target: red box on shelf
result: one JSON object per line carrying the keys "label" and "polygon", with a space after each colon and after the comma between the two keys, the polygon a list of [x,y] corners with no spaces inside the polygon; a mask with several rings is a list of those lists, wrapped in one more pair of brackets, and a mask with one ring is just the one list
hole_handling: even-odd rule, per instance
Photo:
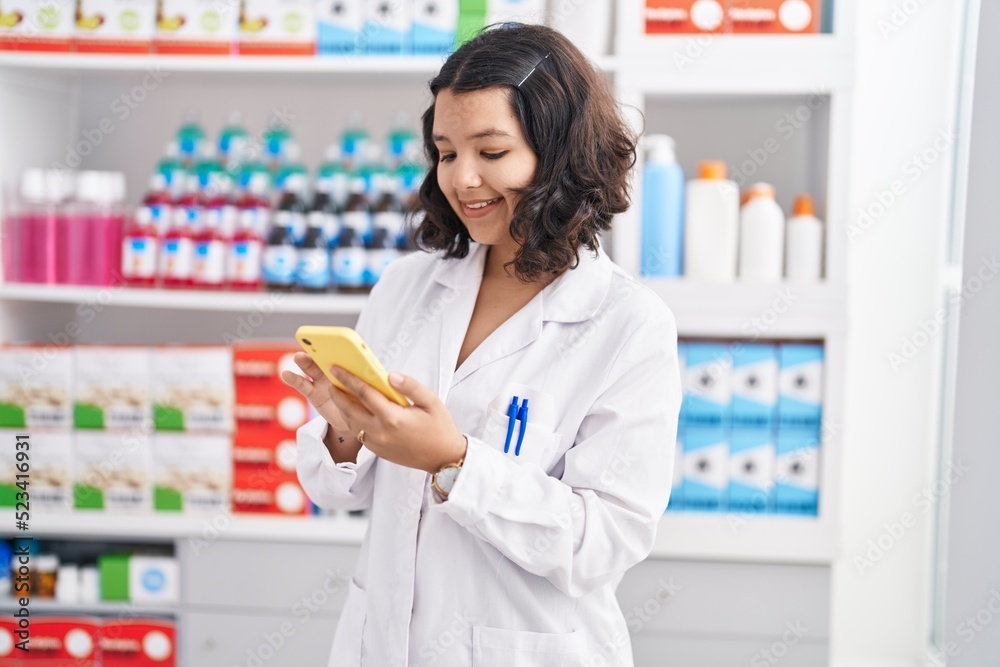
{"label": "red box on shelf", "polygon": [[275,453],[282,443],[289,443],[294,450],[296,430],[309,419],[309,403],[279,378],[281,370],[289,369],[298,370],[291,358],[298,348],[293,344],[268,344],[241,344],[234,346],[234,366],[236,405],[235,410],[237,429],[234,445],[234,460],[240,463],[268,464],[275,461]]}
{"label": "red box on shelf", "polygon": [[644,34],[651,35],[686,33],[720,33],[725,31],[725,0],[646,0],[644,16]]}
{"label": "red box on shelf", "polygon": [[261,466],[275,465],[284,470],[291,472],[295,472],[295,458],[297,450],[295,433],[267,434],[238,432],[233,443],[233,460],[235,464],[250,466],[256,465]]}
{"label": "red box on shelf", "polygon": [[176,628],[173,622],[148,619],[136,619],[122,620],[106,619],[103,624],[103,631],[99,641],[103,667],[175,667],[177,663],[176,646]]}
{"label": "red box on shelf", "polygon": [[72,617],[42,617],[32,619],[31,628],[30,651],[31,655],[30,664],[39,666],[58,667],[69,665],[76,667],[98,667],[99,641],[101,634],[101,620],[92,618]]}
{"label": "red box on shelf", "polygon": [[801,34],[818,32],[821,12],[821,0],[646,0],[644,19],[644,31],[646,35],[701,33],[767,34]]}
{"label": "red box on shelf", "polygon": [[257,465],[251,466],[236,464],[231,498],[233,511],[243,513],[259,513],[289,515],[305,515],[309,513],[309,502],[299,483],[295,472],[286,470],[275,464],[263,466]]}
{"label": "red box on shelf", "polygon": [[[12,617],[12,612],[0,618],[0,665],[7,667],[20,667],[27,664],[26,660],[28,656],[27,652],[17,648],[17,643],[24,641],[25,636],[18,636],[17,632],[28,632],[25,627],[18,627],[18,620]],[[28,619],[24,619],[24,624],[29,623]]]}

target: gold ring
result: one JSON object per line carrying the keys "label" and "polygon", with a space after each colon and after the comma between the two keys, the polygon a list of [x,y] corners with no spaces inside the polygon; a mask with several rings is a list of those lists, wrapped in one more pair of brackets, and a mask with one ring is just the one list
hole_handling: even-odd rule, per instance
{"label": "gold ring", "polygon": [[364,445],[364,438],[365,432],[363,428],[362,430],[360,430],[357,436],[357,440],[363,445]]}

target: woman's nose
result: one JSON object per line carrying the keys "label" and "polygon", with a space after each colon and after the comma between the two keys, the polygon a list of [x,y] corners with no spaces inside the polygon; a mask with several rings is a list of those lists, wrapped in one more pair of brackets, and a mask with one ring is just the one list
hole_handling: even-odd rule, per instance
{"label": "woman's nose", "polygon": [[453,178],[453,186],[457,190],[476,188],[482,185],[482,179],[474,165],[471,161],[458,159],[457,158]]}

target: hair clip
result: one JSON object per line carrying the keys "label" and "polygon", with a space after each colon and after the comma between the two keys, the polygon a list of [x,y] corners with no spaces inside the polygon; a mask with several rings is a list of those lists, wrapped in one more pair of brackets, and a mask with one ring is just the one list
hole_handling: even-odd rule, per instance
{"label": "hair clip", "polygon": [[540,64],[550,56],[550,53],[547,53],[544,57],[539,60],[535,65],[516,87],[520,88],[523,83],[532,75]]}

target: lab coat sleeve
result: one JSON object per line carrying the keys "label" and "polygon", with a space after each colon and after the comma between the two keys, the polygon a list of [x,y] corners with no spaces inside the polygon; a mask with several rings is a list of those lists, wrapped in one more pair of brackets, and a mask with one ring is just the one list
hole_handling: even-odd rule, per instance
{"label": "lab coat sleeve", "polygon": [[567,451],[563,475],[557,480],[535,465],[521,463],[471,436],[463,467],[447,500],[436,500],[433,511],[443,511],[479,538],[487,541],[524,569],[549,580],[558,590],[578,598],[616,579],[651,552],[659,519],[664,513],[670,493],[678,417],[682,395],[677,357],[676,330],[672,314],[665,309],[633,331],[622,345],[599,394],[581,424],[574,446]]}
{"label": "lab coat sleeve", "polygon": [[[322,417],[317,417],[298,429],[296,467],[299,480],[308,497],[319,507],[326,509],[337,509],[349,511],[371,508],[377,457],[367,448],[362,445],[355,462],[335,463],[324,442],[329,425]],[[379,333],[376,328],[378,318],[374,314],[380,294],[384,299],[383,286],[393,267],[390,263],[380,281],[374,286],[359,316],[355,329],[369,344],[374,344],[375,336]]]}

